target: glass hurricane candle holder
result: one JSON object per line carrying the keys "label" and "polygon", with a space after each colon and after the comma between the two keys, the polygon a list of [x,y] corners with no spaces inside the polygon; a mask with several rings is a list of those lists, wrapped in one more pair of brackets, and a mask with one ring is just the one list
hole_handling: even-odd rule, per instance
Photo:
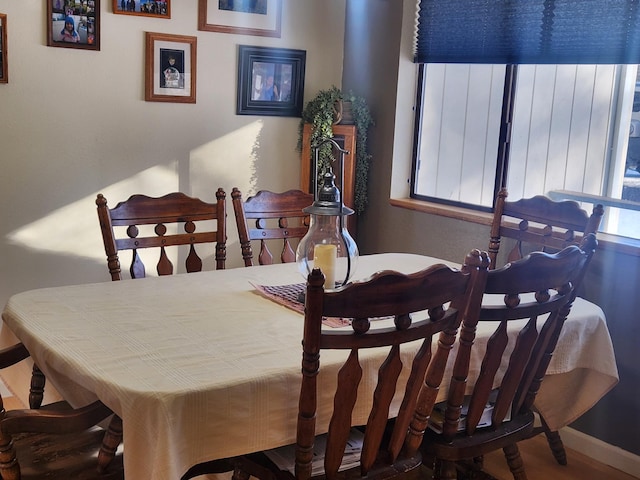
{"label": "glass hurricane candle holder", "polygon": [[[300,272],[305,280],[314,268],[319,268],[325,276],[324,289],[331,289],[344,285],[350,280],[354,273],[359,253],[356,243],[349,233],[345,225],[345,216],[353,214],[353,210],[345,206],[342,202],[340,190],[335,184],[335,175],[330,167],[322,176],[322,185],[318,188],[318,175],[314,173],[314,203],[302,211],[310,215],[310,225],[307,234],[301,239],[296,251],[296,261]],[[334,149],[338,151],[340,171],[342,172],[345,151],[333,140],[329,138],[314,146],[315,157],[314,171],[317,172],[318,164],[318,150],[324,143],[331,142]]]}

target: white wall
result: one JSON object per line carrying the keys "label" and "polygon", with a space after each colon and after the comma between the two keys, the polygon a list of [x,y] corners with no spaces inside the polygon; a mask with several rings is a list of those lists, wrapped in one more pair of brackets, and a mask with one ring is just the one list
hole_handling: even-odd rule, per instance
{"label": "white wall", "polygon": [[[0,12],[7,14],[9,83],[0,85],[0,307],[12,293],[45,286],[104,281],[109,280],[94,203],[97,192],[103,193],[113,205],[137,192],[154,196],[178,190],[213,202],[216,188],[223,187],[229,195],[235,185],[248,195],[262,188],[281,190],[298,187],[299,157],[296,150],[298,117],[236,116],[237,45],[253,45],[307,50],[305,102],[322,89],[341,85],[345,12],[345,0],[284,0],[281,39],[197,31],[197,0],[173,0],[171,19],[112,14],[111,0],[101,1],[101,51],[90,51],[46,46],[46,2],[39,0],[0,0]],[[144,31],[197,36],[197,104],[144,102]],[[241,265],[230,198],[228,204],[228,267]]]}

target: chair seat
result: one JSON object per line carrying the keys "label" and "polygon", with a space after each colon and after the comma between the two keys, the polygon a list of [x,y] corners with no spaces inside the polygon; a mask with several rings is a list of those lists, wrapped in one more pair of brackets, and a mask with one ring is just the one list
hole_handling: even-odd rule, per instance
{"label": "chair seat", "polygon": [[[283,480],[295,480],[295,475],[289,471],[280,469],[264,452],[260,452],[237,459],[237,466],[239,470],[250,474],[264,480],[274,479]],[[405,474],[413,471],[422,465],[422,457],[420,452],[404,459],[398,459],[395,463],[391,465],[384,461],[376,462],[372,468],[372,471],[366,476],[367,480],[383,480],[393,478],[399,475]],[[360,464],[337,473],[336,480],[342,480],[363,479]],[[325,474],[313,475],[313,480],[325,480]]]}
{"label": "chair seat", "polygon": [[534,414],[530,411],[502,423],[498,428],[486,427],[477,429],[471,437],[460,431],[451,442],[447,442],[441,435],[428,429],[425,433],[423,443],[424,454],[434,455],[442,460],[457,461],[483,455],[520,441],[531,437],[534,427]]}
{"label": "chair seat", "polygon": [[99,401],[75,410],[65,400],[46,405],[39,409],[16,409],[2,412],[0,442],[0,476],[5,480],[70,480],[89,480],[93,479],[116,480],[124,479],[122,452],[117,452],[103,473],[99,472],[99,462],[98,457],[104,442],[106,430],[96,425],[109,416],[110,410]]}
{"label": "chair seat", "polygon": [[[280,447],[274,450],[279,451],[281,460],[277,464],[272,458],[271,451],[259,452],[230,459],[215,460],[196,465],[189,470],[182,478],[189,479],[201,474],[222,473],[231,469],[264,480],[296,480],[293,472],[282,468],[282,459],[292,470],[295,462],[295,444],[285,447]],[[379,459],[374,465],[371,472],[366,476],[367,480],[383,480],[393,478],[401,474],[411,472],[422,465],[422,454],[418,452],[411,456],[399,459],[392,465],[385,459]],[[336,480],[363,479],[358,460],[356,465],[338,472]],[[326,476],[321,471],[312,476],[313,480],[325,480]],[[360,451],[356,456],[360,459]]]}
{"label": "chair seat", "polygon": [[105,429],[98,427],[78,433],[64,434],[18,434],[13,436],[13,440],[21,470],[21,480],[119,480],[124,479],[124,472],[122,451],[118,452],[106,471],[102,474],[97,471],[97,456],[105,434]]}

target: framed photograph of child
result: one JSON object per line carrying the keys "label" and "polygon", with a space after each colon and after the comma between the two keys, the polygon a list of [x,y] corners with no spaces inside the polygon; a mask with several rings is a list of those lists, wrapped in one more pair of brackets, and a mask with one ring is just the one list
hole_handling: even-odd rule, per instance
{"label": "framed photograph of child", "polygon": [[8,71],[7,48],[7,14],[0,14],[0,83],[8,83]]}
{"label": "framed photograph of child", "polygon": [[113,12],[115,14],[135,15],[171,19],[171,0],[112,0]]}
{"label": "framed photograph of child", "polygon": [[197,37],[159,33],[146,32],[145,89],[145,100],[159,102],[196,103],[196,59]]}
{"label": "framed photograph of child", "polygon": [[95,50],[100,50],[100,0],[85,0],[81,2],[74,0],[46,0],[47,10],[47,46]]}

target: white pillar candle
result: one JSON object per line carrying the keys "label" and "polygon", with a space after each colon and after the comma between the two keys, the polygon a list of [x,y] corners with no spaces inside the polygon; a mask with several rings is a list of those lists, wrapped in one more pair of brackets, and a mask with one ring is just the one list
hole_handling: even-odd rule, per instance
{"label": "white pillar candle", "polygon": [[337,255],[337,246],[330,244],[319,244],[314,247],[314,268],[320,268],[325,277],[324,288],[327,289],[331,289],[335,288],[335,275]]}

